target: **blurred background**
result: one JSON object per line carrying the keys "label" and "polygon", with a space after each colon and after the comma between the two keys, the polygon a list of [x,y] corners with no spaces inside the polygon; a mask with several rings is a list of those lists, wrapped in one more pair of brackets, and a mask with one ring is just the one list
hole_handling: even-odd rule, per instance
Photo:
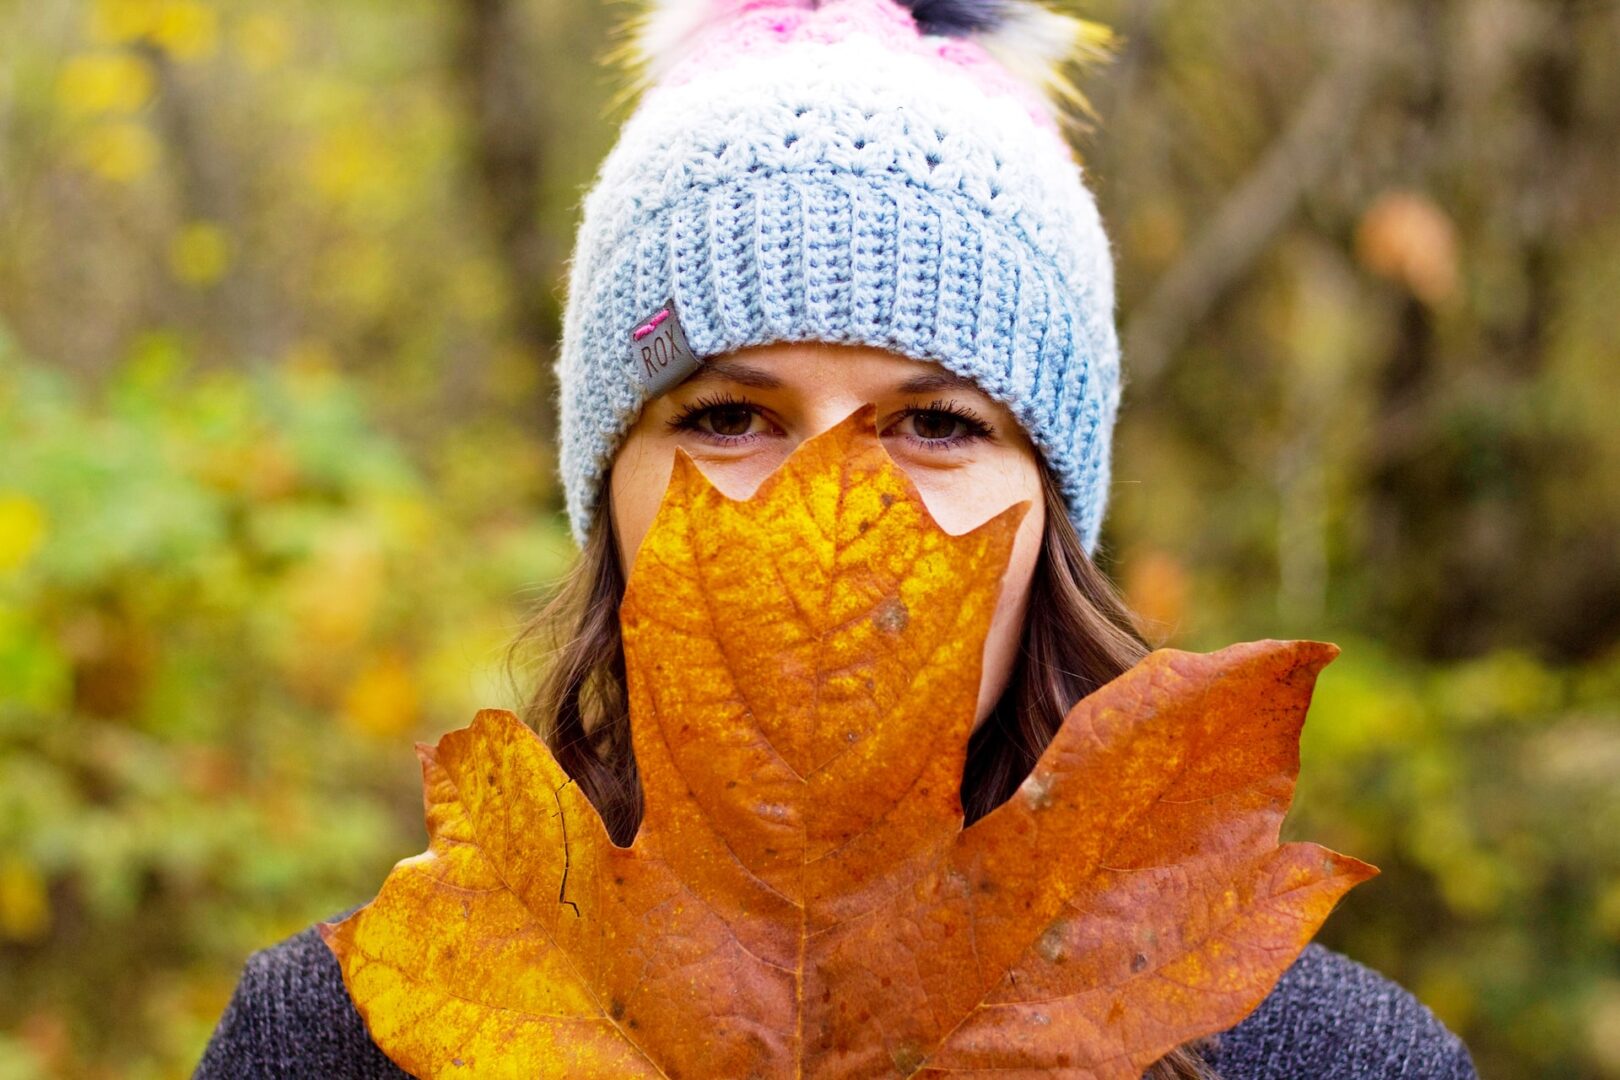
{"label": "blurred background", "polygon": [[[533,659],[502,669],[520,621],[571,557],[553,473],[549,376],[578,201],[625,113],[601,57],[627,4],[579,0],[0,0],[0,1079],[188,1076],[250,953],[373,895],[390,866],[425,843],[413,742],[465,724],[478,706],[515,706],[534,678]],[[1099,0],[1083,10],[1122,35],[1117,60],[1084,78],[1098,121],[1076,139],[1117,246],[1127,379],[1102,563],[1129,594],[1154,642],[1202,650],[1261,636],[1329,639],[1344,651],[1319,679],[1288,838],[1314,838],[1384,869],[1341,904],[1320,939],[1401,981],[1466,1038],[1486,1077],[1620,1077],[1620,3],[1583,0]]]}

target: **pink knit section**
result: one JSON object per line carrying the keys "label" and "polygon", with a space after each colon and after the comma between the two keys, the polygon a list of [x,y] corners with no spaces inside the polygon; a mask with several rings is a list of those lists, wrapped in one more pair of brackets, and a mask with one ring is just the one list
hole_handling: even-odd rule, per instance
{"label": "pink knit section", "polygon": [[892,51],[919,55],[938,65],[942,74],[954,78],[966,77],[990,97],[1008,96],[1020,102],[1038,127],[1059,131],[1050,102],[1040,93],[1010,73],[981,46],[970,39],[921,35],[908,8],[891,0],[813,0],[713,0],[713,18],[686,44],[677,62],[654,89],[677,86],[746,57],[752,58],[794,48],[835,43],[859,34],[874,38]]}

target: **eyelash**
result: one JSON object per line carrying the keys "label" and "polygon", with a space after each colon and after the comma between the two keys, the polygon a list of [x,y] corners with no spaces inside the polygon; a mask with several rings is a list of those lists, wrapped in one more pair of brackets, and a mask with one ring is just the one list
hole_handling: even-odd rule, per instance
{"label": "eyelash", "polygon": [[[895,423],[919,414],[943,414],[960,421],[967,430],[963,433],[943,439],[924,439],[908,435],[909,440],[927,450],[941,451],[955,448],[970,441],[990,437],[994,430],[972,409],[944,399],[937,399],[924,406],[909,406],[902,410]],[[705,431],[700,427],[700,419],[710,410],[721,407],[741,407],[757,414],[762,410],[754,402],[725,392],[711,396],[700,397],[666,422],[669,429],[691,431],[723,445],[735,446],[749,442],[759,437],[759,433],[731,436]]]}

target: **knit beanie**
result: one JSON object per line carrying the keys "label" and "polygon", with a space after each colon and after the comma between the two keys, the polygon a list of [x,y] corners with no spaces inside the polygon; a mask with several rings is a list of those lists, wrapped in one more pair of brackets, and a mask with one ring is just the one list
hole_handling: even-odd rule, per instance
{"label": "knit beanie", "polygon": [[623,51],[640,77],[639,98],[587,194],[571,260],[560,359],[560,466],[574,539],[584,543],[617,448],[645,402],[680,380],[706,358],[753,345],[792,340],[862,344],[941,364],[1008,407],[1054,472],[1086,552],[1094,554],[1108,497],[1112,434],[1121,387],[1110,245],[1062,124],[1076,93],[1061,67],[1097,44],[1100,27],[1023,0],[654,0],[632,21]]}

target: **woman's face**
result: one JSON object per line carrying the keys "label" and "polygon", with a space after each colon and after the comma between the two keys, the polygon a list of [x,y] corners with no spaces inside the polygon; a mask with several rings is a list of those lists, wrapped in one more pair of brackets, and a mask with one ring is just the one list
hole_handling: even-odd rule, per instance
{"label": "woman's face", "polygon": [[975,725],[984,720],[1007,685],[1016,658],[1045,517],[1036,449],[1005,407],[942,367],[873,347],[813,342],[781,342],[744,349],[710,359],[680,386],[649,403],[623,443],[611,469],[609,499],[626,575],[654,518],[670,477],[676,446],[686,450],[710,481],[729,498],[747,498],[802,442],[836,425],[865,403],[876,405],[877,426],[889,454],[911,477],[933,517],[949,534],[965,533],[1021,500],[1032,504],[1021,523],[987,641]]}

